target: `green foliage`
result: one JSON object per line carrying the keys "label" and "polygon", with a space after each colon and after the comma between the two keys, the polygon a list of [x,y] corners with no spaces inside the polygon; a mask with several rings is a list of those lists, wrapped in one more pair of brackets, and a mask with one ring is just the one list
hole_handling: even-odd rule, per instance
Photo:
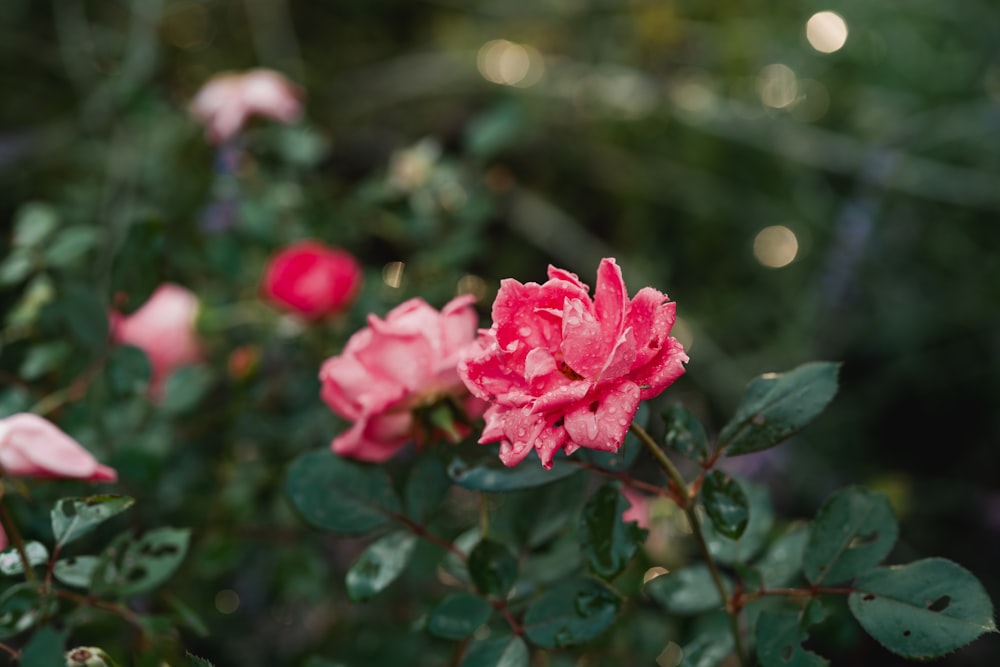
{"label": "green foliage", "polygon": [[392,515],[400,512],[400,503],[384,470],[374,466],[355,463],[333,455],[327,448],[302,455],[289,466],[286,479],[286,487],[289,499],[303,518],[317,528],[341,534],[364,534],[386,525]]}
{"label": "green foliage", "polygon": [[[24,570],[24,564],[20,552],[15,548],[10,548],[0,554],[0,573],[7,575],[23,574]],[[49,555],[47,548],[43,544],[33,541],[24,544],[24,551],[27,558],[29,567],[34,567],[42,564],[48,561]]]}
{"label": "green foliage", "polygon": [[756,628],[757,656],[762,667],[826,667],[830,663],[814,653],[803,648],[801,644],[807,636],[802,627],[802,619],[800,614],[782,612],[764,612],[759,617]]}
{"label": "green foliage", "polygon": [[138,535],[129,532],[119,535],[102,554],[100,563],[94,568],[90,582],[93,593],[111,595],[125,598],[149,592],[161,585],[175,573],[187,553],[190,539],[190,530],[160,527]]}
{"label": "green foliage", "polygon": [[64,647],[67,633],[58,631],[50,626],[46,626],[37,631],[23,648],[20,658],[20,667],[54,667],[64,664],[65,660],[64,653]]}
{"label": "green foliage", "polygon": [[946,559],[930,558],[904,565],[877,568],[861,574],[856,580],[848,600],[851,612],[866,631],[890,651],[908,658],[925,659],[940,657],[971,642],[985,633],[997,632],[993,606],[981,583],[966,569]]}
{"label": "green foliage", "polygon": [[404,571],[416,546],[417,538],[411,532],[395,531],[377,540],[368,546],[348,570],[345,581],[348,596],[355,601],[366,601],[381,592],[399,577]]}
{"label": "green foliage", "polygon": [[583,643],[601,634],[613,623],[622,601],[614,592],[598,581],[583,578],[569,580],[546,592],[530,605],[524,617],[524,632],[530,641],[543,648],[557,648]]}
{"label": "green foliage", "polygon": [[746,530],[749,520],[749,502],[747,496],[738,482],[730,476],[717,470],[713,470],[707,474],[701,490],[702,498],[706,511],[716,531],[723,536],[737,541]]}
{"label": "green foliage", "polygon": [[466,593],[457,593],[449,596],[436,606],[431,613],[427,623],[427,630],[436,636],[446,639],[459,640],[468,637],[479,627],[488,620],[493,610],[491,604],[482,597]]}
{"label": "green foliage", "polygon": [[731,456],[750,453],[773,447],[800,430],[820,413],[830,402],[836,393],[839,364],[826,362],[810,362],[783,374],[765,374],[749,382],[733,418],[720,432],[718,446]]}
{"label": "green foliage", "polygon": [[805,575],[812,583],[832,585],[848,581],[879,563],[889,554],[898,537],[898,527],[886,496],[851,486],[834,494],[820,509],[812,526],[803,557]]}
{"label": "green foliage", "polygon": [[530,655],[527,646],[521,638],[512,635],[503,637],[494,637],[484,640],[476,641],[471,644],[459,667],[528,667]]}
{"label": "green foliage", "polygon": [[102,523],[132,506],[135,501],[133,497],[112,495],[96,495],[83,498],[67,498],[59,500],[50,513],[52,530],[56,545],[60,548],[90,532]]}
{"label": "green foliage", "polygon": [[706,523],[703,528],[709,550],[718,561],[728,564],[733,564],[749,562],[764,546],[774,523],[774,512],[769,493],[765,487],[757,484],[745,483],[742,487],[748,502],[749,518],[745,529],[739,539],[734,540],[716,532],[711,523]]}
{"label": "green foliage", "polygon": [[417,521],[425,521],[430,517],[433,511],[444,498],[451,486],[450,480],[443,464],[436,456],[422,456],[412,467],[406,482],[405,493],[405,503],[408,516]]}
{"label": "green foliage", "polygon": [[518,565],[516,559],[507,546],[489,539],[482,539],[470,552],[468,560],[468,568],[470,576],[477,589],[484,595],[495,598],[503,598],[514,584],[518,573]]}
{"label": "green foliage", "polygon": [[0,595],[0,639],[5,639],[19,634],[32,627],[41,619],[46,617],[54,611],[57,602],[51,597],[43,595],[35,585],[25,582],[6,587]]}
{"label": "green foliage", "polygon": [[623,522],[622,515],[629,507],[629,502],[621,492],[620,486],[616,484],[604,484],[592,495],[584,507],[581,515],[580,536],[580,546],[591,571],[603,578],[610,580],[622,572],[632,559],[648,532],[633,522]]}
{"label": "green foliage", "polygon": [[664,444],[669,448],[689,458],[704,461],[708,456],[708,440],[703,426],[699,420],[683,406],[679,404],[672,404],[666,408],[662,414],[665,425]]}
{"label": "green foliage", "polygon": [[723,603],[707,565],[699,563],[679,570],[658,576],[645,585],[645,591],[669,613],[681,615],[697,615],[720,607]]}
{"label": "green foliage", "polygon": [[470,453],[467,447],[462,451],[456,450],[447,468],[448,474],[454,483],[468,489],[494,493],[521,490],[549,484],[580,471],[577,467],[557,458],[551,470],[546,471],[540,465],[534,453],[521,464],[512,468],[505,467],[499,460],[494,447],[478,447]]}

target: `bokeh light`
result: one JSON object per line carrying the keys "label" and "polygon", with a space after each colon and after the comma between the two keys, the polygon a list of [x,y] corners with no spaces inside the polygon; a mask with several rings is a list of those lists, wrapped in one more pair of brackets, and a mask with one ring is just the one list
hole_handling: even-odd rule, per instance
{"label": "bokeh light", "polygon": [[487,41],[478,51],[477,64],[480,73],[485,79],[494,83],[519,87],[528,87],[538,82],[543,75],[544,65],[542,55],[533,47],[502,39]]}
{"label": "bokeh light", "polygon": [[756,235],[753,246],[754,256],[761,265],[771,268],[781,268],[791,263],[796,258],[799,248],[798,239],[792,230],[781,224],[764,228]]}
{"label": "bokeh light", "polygon": [[832,53],[838,51],[845,45],[848,35],[848,28],[844,19],[836,13],[831,11],[822,11],[811,16],[808,20],[806,26],[806,37],[812,47],[822,53]]}
{"label": "bokeh light", "polygon": [[405,266],[404,262],[396,261],[385,264],[382,271],[382,276],[384,284],[389,287],[395,289],[400,287],[402,283]]}
{"label": "bokeh light", "polygon": [[757,90],[762,103],[767,107],[778,109],[787,107],[795,102],[798,98],[798,81],[795,72],[787,65],[776,63],[763,67],[758,75]]}

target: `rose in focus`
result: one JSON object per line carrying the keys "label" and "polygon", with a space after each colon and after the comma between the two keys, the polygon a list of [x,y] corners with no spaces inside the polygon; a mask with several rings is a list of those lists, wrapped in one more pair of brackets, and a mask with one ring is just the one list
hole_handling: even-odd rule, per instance
{"label": "rose in focus", "polygon": [[461,410],[458,423],[446,425],[444,431],[462,430],[462,417],[475,417],[482,413],[483,404],[469,395],[456,370],[458,362],[476,338],[477,316],[472,306],[473,295],[463,295],[452,300],[439,312],[420,298],[408,300],[390,311],[384,319],[369,315],[369,326],[355,333],[348,341],[342,353],[327,360],[321,368],[322,397],[334,412],[354,423],[351,427],[332,441],[332,450],[341,455],[374,462],[386,461],[411,440],[420,440],[427,426],[415,413],[436,407]]}
{"label": "rose in focus", "polygon": [[630,300],[615,259],[605,259],[599,265],[593,299],[586,285],[570,272],[549,266],[547,283],[521,283],[512,279],[503,280],[492,309],[493,326],[482,334],[473,353],[459,364],[459,373],[472,393],[490,404],[485,414],[486,425],[479,443],[500,442],[500,459],[508,466],[517,465],[534,449],[545,467],[550,468],[555,454],[561,450],[569,454],[582,447],[611,452],[619,449],[640,402],[656,396],[683,374],[687,357],[680,343],[669,335],[676,318],[674,303],[668,301],[665,294],[645,286]]}
{"label": "rose in focus", "polygon": [[175,284],[168,283],[159,286],[142,306],[132,314],[125,316],[115,313],[111,315],[111,330],[115,342],[135,346],[144,351],[150,361],[151,369],[150,394],[156,398],[160,395],[164,381],[178,367],[195,363],[202,359],[202,349],[196,333],[195,323],[199,307],[198,298],[187,289]]}
{"label": "rose in focus", "polygon": [[[18,413],[0,420],[0,465],[4,474],[16,477],[66,478],[97,482],[113,482],[118,478],[115,470],[100,463],[75,440],[49,421],[37,415],[29,413]],[[0,528],[0,550],[7,546],[6,534]]]}
{"label": "rose in focus", "polygon": [[201,88],[192,101],[189,108],[191,115],[205,125],[208,138],[215,143],[221,143],[229,140],[239,132],[250,117],[254,115],[265,116],[286,124],[294,122],[300,117],[302,110],[300,90],[279,72],[266,69],[255,69],[242,73],[222,73],[212,78]]}
{"label": "rose in focus", "polygon": [[261,284],[261,290],[267,300],[311,320],[319,319],[343,311],[353,300],[362,284],[362,270],[356,259],[350,254],[340,249],[326,246],[316,241],[304,241],[284,248],[270,259]]}

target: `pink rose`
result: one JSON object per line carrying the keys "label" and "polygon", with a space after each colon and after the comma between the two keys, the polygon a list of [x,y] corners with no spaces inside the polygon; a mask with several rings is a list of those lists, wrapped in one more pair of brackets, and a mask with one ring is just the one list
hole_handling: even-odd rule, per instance
{"label": "pink rose", "polygon": [[458,375],[456,365],[476,336],[477,316],[471,305],[475,300],[472,295],[463,295],[452,300],[439,312],[419,298],[408,300],[390,311],[384,319],[369,315],[369,326],[355,333],[348,341],[342,353],[327,360],[321,368],[322,397],[335,413],[354,422],[353,426],[332,441],[332,450],[341,455],[380,463],[391,457],[408,442],[419,436],[421,426],[414,417],[414,410],[449,399],[460,402],[467,415],[478,416],[482,411],[482,404],[470,396]]}
{"label": "pink rose", "polygon": [[352,255],[337,248],[328,247],[316,241],[305,241],[284,248],[270,259],[260,288],[267,299],[308,319],[319,319],[343,310],[352,302],[362,283],[361,267]]}
{"label": "pink rose", "polygon": [[167,283],[158,287],[143,306],[130,315],[124,316],[114,313],[111,319],[112,336],[117,343],[132,345],[143,350],[149,359],[152,371],[150,390],[151,395],[158,396],[162,390],[162,384],[176,368],[200,361],[202,357],[201,347],[195,331],[195,322],[199,306],[198,299],[193,293],[181,286]]}
{"label": "pink rose", "polygon": [[0,420],[0,466],[6,474],[18,477],[68,478],[99,482],[103,481],[112,482],[117,479],[116,471],[101,464],[75,440],[49,421],[37,415],[29,413],[18,413]]}
{"label": "pink rose", "polygon": [[622,493],[630,504],[630,508],[623,512],[621,517],[624,522],[636,522],[640,528],[650,529],[650,514],[649,499],[644,495],[626,486],[622,488]]}
{"label": "pink rose", "polygon": [[193,117],[205,124],[206,133],[211,141],[218,143],[227,141],[239,132],[250,116],[255,115],[265,116],[287,124],[296,121],[301,114],[300,90],[280,73],[266,69],[256,69],[241,73],[222,73],[209,80],[200,90],[190,104],[189,110]]}
{"label": "pink rose", "polygon": [[[68,478],[99,482],[112,482],[117,480],[116,470],[101,464],[75,440],[46,419],[31,413],[18,413],[0,420],[0,467],[3,473],[17,477]],[[6,534],[0,526],[0,550],[5,549],[8,543]]]}
{"label": "pink rose", "polygon": [[622,444],[640,401],[656,396],[683,374],[687,356],[679,342],[669,335],[675,320],[675,305],[662,293],[650,287],[643,288],[630,300],[615,259],[603,259],[599,267],[594,299],[575,274],[549,266],[547,282],[522,284],[512,279],[503,280],[492,308],[493,327],[480,335],[478,349],[459,365],[459,373],[473,394],[491,403],[485,414],[486,426],[479,443],[501,442],[500,457],[507,466],[515,466],[535,448],[545,468],[550,468],[556,451],[571,453],[580,447],[615,452]]}

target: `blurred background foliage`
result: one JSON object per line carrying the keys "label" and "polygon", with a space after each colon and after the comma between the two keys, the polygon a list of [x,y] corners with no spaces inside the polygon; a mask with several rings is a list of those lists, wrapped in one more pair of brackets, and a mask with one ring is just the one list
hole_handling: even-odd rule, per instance
{"label": "blurred background foliage", "polygon": [[[199,612],[210,634],[200,638],[195,623],[182,630],[186,646],[222,664],[296,664],[314,654],[353,664],[443,664],[451,647],[409,629],[420,613],[402,592],[386,604],[350,605],[342,593],[342,571],[363,545],[314,535],[293,519],[281,492],[281,471],[295,453],[324,445],[341,426],[318,399],[317,366],[373,313],[419,294],[438,307],[457,292],[474,291],[485,319],[499,279],[542,280],[549,261],[591,281],[600,256],[617,256],[631,290],[652,284],[678,301],[678,334],[691,352],[687,375],[667,392],[718,428],[751,376],[813,359],[843,360],[841,392],[828,413],[789,447],[738,462],[743,473],[769,482],[783,517],[810,516],[833,489],[852,482],[887,491],[902,522],[900,558],[939,555],[957,560],[983,579],[994,600],[1000,597],[1000,226],[1000,61],[995,40],[1000,8],[982,0],[953,4],[916,0],[901,6],[846,0],[834,3],[619,0],[353,0],[318,2],[275,0],[4,0],[0,5],[0,60],[6,93],[0,109],[0,217],[5,221],[0,286],[5,331],[0,352],[0,404],[3,414],[39,406],[121,473],[120,491],[139,498],[132,521],[192,526],[197,542],[170,595]],[[106,311],[135,309],[163,281],[179,282],[199,294],[210,363],[175,376],[161,405],[113,379],[124,357],[108,348]],[[366,266],[366,288],[352,311],[328,326],[305,328],[257,303],[258,282],[268,255],[283,245],[308,236],[345,247]],[[215,151],[186,112],[187,102],[213,73],[264,66],[283,71],[305,91],[306,120],[292,127],[255,122],[238,147]],[[652,612],[606,639],[618,665],[659,652],[673,629]],[[896,664],[859,634],[819,638],[847,664]],[[16,499],[20,519],[44,532],[45,496],[66,495],[66,484]],[[986,638],[941,664],[973,665],[1000,653],[997,637]],[[419,568],[398,586],[409,592],[431,585]],[[820,11],[835,11],[846,27],[829,18],[807,35],[807,20]],[[50,231],[18,242],[15,226]],[[542,664],[599,664],[557,655]],[[236,349],[252,364],[232,363]]]}

